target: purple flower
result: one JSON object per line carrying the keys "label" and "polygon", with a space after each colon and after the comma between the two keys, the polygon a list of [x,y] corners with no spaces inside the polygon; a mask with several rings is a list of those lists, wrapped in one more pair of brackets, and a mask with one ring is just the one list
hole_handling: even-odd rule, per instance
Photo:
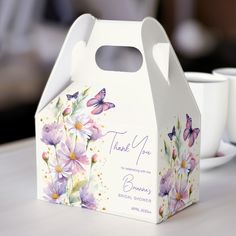
{"label": "purple flower", "polygon": [[62,181],[61,182],[66,180],[72,173],[69,166],[65,165],[67,164],[61,161],[56,161],[54,162],[49,164],[53,177],[57,179],[58,181]]}
{"label": "purple flower", "polygon": [[184,181],[177,180],[175,184],[175,186],[170,193],[170,212],[173,213],[174,213],[179,210],[183,208],[185,204],[188,199],[189,195],[188,186],[188,182],[186,181],[182,182]]}
{"label": "purple flower", "polygon": [[58,157],[59,157],[64,161],[65,165],[69,167],[72,174],[74,174],[78,172],[83,171],[85,170],[83,166],[89,164],[89,161],[86,155],[86,149],[84,144],[78,143],[73,143],[71,139],[67,139],[66,142],[61,144],[61,150],[58,150],[57,153]]}
{"label": "purple flower", "polygon": [[91,126],[90,131],[91,129],[92,133],[90,139],[95,141],[95,140],[99,139],[102,135],[101,130],[93,120],[90,120]]}
{"label": "purple flower", "polygon": [[45,124],[43,127],[42,132],[42,139],[41,139],[45,144],[50,145],[54,145],[54,146],[58,144],[61,140],[63,136],[62,125],[54,122],[54,123],[49,124]]}
{"label": "purple flower", "polygon": [[92,193],[89,193],[88,188],[88,186],[85,186],[81,188],[80,191],[81,206],[89,209],[96,209],[96,202],[94,197]]}
{"label": "purple flower", "polygon": [[189,158],[190,158],[190,166],[189,173],[191,173],[195,168],[197,164],[197,162],[192,153],[189,154],[191,154]]}
{"label": "purple flower", "polygon": [[188,174],[193,171],[196,165],[196,159],[195,159],[193,154],[191,152],[187,154],[188,155],[184,154],[180,157],[179,163],[179,167],[178,172],[180,174]]}
{"label": "purple flower", "polygon": [[164,196],[168,195],[171,189],[173,184],[172,181],[172,170],[169,169],[165,175],[163,176],[162,177],[160,183],[160,191],[159,196],[163,197]]}
{"label": "purple flower", "polygon": [[64,181],[63,183],[59,182],[53,182],[55,183],[50,183],[47,188],[44,189],[44,191],[46,195],[43,197],[47,200],[53,203],[61,203],[61,196],[64,192],[65,194],[66,188],[66,184]]}

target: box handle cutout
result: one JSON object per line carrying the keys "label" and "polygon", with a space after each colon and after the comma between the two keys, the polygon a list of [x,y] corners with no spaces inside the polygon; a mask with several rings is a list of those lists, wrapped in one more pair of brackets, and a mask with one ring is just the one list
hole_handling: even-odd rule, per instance
{"label": "box handle cutout", "polygon": [[96,63],[100,69],[109,71],[126,72],[137,72],[141,67],[143,63],[143,58],[142,54],[137,48],[128,46],[102,46],[97,49],[95,57]]}

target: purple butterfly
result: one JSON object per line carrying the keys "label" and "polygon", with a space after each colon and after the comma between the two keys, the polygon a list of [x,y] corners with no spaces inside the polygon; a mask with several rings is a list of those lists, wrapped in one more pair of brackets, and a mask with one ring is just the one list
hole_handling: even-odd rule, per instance
{"label": "purple butterfly", "polygon": [[66,94],[68,101],[69,101],[74,98],[74,99],[78,99],[77,98],[79,94],[79,92],[77,92],[71,95],[69,94]]}
{"label": "purple butterfly", "polygon": [[200,129],[198,128],[194,128],[193,130],[192,125],[192,119],[187,113],[186,115],[186,119],[187,119],[186,123],[186,127],[183,134],[184,141],[186,141],[188,138],[188,145],[189,147],[193,146],[194,143],[197,138],[200,131]]}
{"label": "purple butterfly", "polygon": [[93,106],[95,107],[92,111],[91,113],[95,115],[97,115],[103,112],[104,111],[109,110],[109,109],[114,107],[116,106],[112,103],[108,102],[104,102],[104,99],[106,95],[106,91],[104,87],[95,97],[88,100],[87,105],[89,107]]}
{"label": "purple butterfly", "polygon": [[176,131],[175,126],[173,126],[172,131],[173,132],[168,133],[168,135],[171,141],[172,141],[174,136],[176,136]]}

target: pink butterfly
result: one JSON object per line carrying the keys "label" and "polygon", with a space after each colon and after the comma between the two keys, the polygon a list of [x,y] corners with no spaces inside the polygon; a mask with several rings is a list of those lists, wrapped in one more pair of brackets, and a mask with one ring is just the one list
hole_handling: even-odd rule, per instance
{"label": "pink butterfly", "polygon": [[95,97],[88,100],[87,105],[89,107],[93,106],[95,107],[92,111],[91,113],[95,115],[97,115],[103,112],[104,111],[109,110],[109,109],[114,107],[116,106],[112,103],[108,102],[104,102],[104,99],[106,95],[106,91],[104,87]]}
{"label": "pink butterfly", "polygon": [[186,141],[188,138],[188,145],[189,147],[193,146],[194,143],[197,138],[200,131],[200,129],[198,128],[194,128],[193,130],[192,125],[192,119],[187,113],[186,115],[186,119],[187,119],[186,123],[186,127],[183,134],[184,141]]}

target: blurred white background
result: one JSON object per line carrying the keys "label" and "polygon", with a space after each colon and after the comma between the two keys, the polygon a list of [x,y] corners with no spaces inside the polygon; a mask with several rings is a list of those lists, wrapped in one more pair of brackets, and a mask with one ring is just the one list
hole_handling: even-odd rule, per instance
{"label": "blurred white background", "polygon": [[[166,30],[178,55],[184,70],[190,70],[210,72],[213,68],[221,66],[236,66],[236,27],[235,23],[236,17],[234,10],[236,6],[236,1],[231,0],[145,0],[41,0],[0,0],[0,126],[0,144],[34,135],[34,114],[42,91],[70,26],[77,17],[84,13],[90,13],[99,18],[118,20],[141,20],[147,16],[155,17],[162,23]],[[114,50],[100,56],[108,60],[110,68],[115,61],[127,67],[132,67],[134,58],[131,51],[126,54],[121,54]]]}

